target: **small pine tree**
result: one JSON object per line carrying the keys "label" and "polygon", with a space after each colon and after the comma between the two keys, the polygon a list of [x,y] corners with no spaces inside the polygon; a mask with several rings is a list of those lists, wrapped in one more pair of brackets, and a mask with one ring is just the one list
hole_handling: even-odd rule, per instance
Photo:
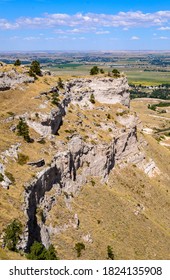
{"label": "small pine tree", "polygon": [[21,65],[21,61],[18,59],[14,62],[14,66],[20,66]]}
{"label": "small pine tree", "polygon": [[114,255],[112,249],[112,247],[108,245],[107,247],[107,251],[108,259],[114,260]]}
{"label": "small pine tree", "polygon": [[32,61],[29,72],[29,75],[33,75],[34,72],[34,75],[42,76],[41,75],[40,63],[38,61],[34,60],[35,61]]}
{"label": "small pine tree", "polygon": [[80,257],[81,255],[81,251],[84,250],[85,250],[85,246],[84,243],[79,242],[75,244],[75,249],[77,252],[77,257]]}
{"label": "small pine tree", "polygon": [[120,73],[117,69],[113,69],[112,72],[114,77],[120,77]]}
{"label": "small pine tree", "polygon": [[57,105],[58,107],[59,101],[59,96],[58,92],[53,92],[52,95],[51,103],[54,105]]}
{"label": "small pine tree", "polygon": [[19,136],[23,136],[24,140],[29,143],[30,141],[31,143],[31,139],[29,135],[29,128],[27,124],[23,119],[24,118],[20,118],[19,122],[17,126],[17,133]]}
{"label": "small pine tree", "polygon": [[102,74],[104,74],[104,71],[101,67],[100,72]]}
{"label": "small pine tree", "polygon": [[57,84],[59,88],[63,89],[64,87],[64,85],[62,80],[59,76]]}
{"label": "small pine tree", "polygon": [[30,252],[27,256],[28,259],[33,260],[58,260],[58,257],[57,257],[55,252],[53,244],[52,246],[51,244],[47,250],[44,245],[42,243],[35,241],[30,248]]}
{"label": "small pine tree", "polygon": [[19,236],[22,232],[22,226],[20,222],[21,221],[19,221],[15,219],[13,222],[8,225],[5,231],[4,240],[4,244],[9,250],[13,251],[17,251],[17,250],[16,246],[19,240]]}
{"label": "small pine tree", "polygon": [[97,66],[93,66],[90,71],[90,75],[95,75],[99,73],[99,68]]}
{"label": "small pine tree", "polygon": [[33,78],[37,79],[36,75],[30,67],[29,72],[29,76],[31,77],[35,77]]}
{"label": "small pine tree", "polygon": [[0,181],[1,183],[4,179],[4,176],[1,172],[0,174]]}
{"label": "small pine tree", "polygon": [[93,92],[90,96],[90,101],[93,105],[95,102],[95,98]]}

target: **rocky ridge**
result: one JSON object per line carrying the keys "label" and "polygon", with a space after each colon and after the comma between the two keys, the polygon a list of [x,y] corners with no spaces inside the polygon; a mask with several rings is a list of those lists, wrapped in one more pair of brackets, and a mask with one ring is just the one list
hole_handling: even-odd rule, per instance
{"label": "rocky ridge", "polygon": [[31,77],[27,75],[24,73],[19,73],[15,68],[9,71],[1,72],[0,70],[0,91],[6,91],[4,90],[14,89],[16,85],[22,84],[25,83],[33,83],[35,81],[34,77]]}
{"label": "rocky ridge", "polygon": [[90,95],[93,94],[95,99],[101,103],[112,104],[119,103],[129,107],[130,103],[129,94],[128,90],[129,88],[126,77],[117,78],[103,77],[103,78],[81,79],[75,79],[68,82],[67,81],[66,88],[66,92],[72,97],[72,101],[75,103],[80,103],[83,105],[89,105]]}
{"label": "rocky ridge", "polygon": [[[127,114],[125,109],[119,109],[117,115],[119,122],[122,126],[119,128],[113,125],[110,134],[112,139],[107,143],[103,142],[95,143],[88,143],[77,133],[72,133],[67,142],[60,146],[60,150],[56,154],[51,161],[50,165],[37,174],[35,179],[25,185],[24,202],[24,209],[27,219],[27,223],[19,248],[25,251],[27,251],[34,240],[41,241],[47,248],[50,244],[50,235],[58,233],[61,229],[46,225],[49,213],[52,208],[57,202],[58,197],[63,192],[67,194],[66,207],[69,207],[69,202],[75,194],[79,192],[84,184],[94,177],[99,177],[102,182],[107,182],[110,173],[116,165],[123,167],[129,164],[135,165],[145,171],[149,176],[153,176],[158,170],[154,162],[150,158],[149,162],[145,159],[145,155],[141,148],[143,144],[138,141],[137,132],[137,127],[138,119],[135,115]],[[76,79],[66,84],[65,96],[57,108],[52,110],[50,114],[46,115],[39,115],[39,122],[30,120],[30,115],[26,115],[26,120],[29,126],[44,137],[50,137],[58,133],[66,115],[70,104],[79,104],[83,109],[85,114],[87,108],[91,110],[95,105],[89,104],[89,98],[92,91],[97,101],[102,101],[102,95],[106,95],[103,100],[106,104],[108,96],[108,104],[120,103],[128,107],[129,103],[128,86],[125,78],[116,79],[106,78],[101,79],[87,80],[79,79],[77,81],[78,85],[76,89]],[[42,208],[41,219],[37,220],[37,209]],[[87,90],[88,80],[90,84]],[[49,194],[53,189],[53,195]],[[104,85],[100,88],[101,83]],[[99,88],[96,88],[97,83]]]}

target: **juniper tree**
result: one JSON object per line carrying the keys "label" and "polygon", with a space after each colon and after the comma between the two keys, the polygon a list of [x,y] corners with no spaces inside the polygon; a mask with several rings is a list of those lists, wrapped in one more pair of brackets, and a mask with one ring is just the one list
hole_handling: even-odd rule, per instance
{"label": "juniper tree", "polygon": [[24,140],[27,142],[31,142],[31,139],[29,133],[29,128],[27,124],[23,118],[20,118],[19,122],[17,126],[17,133],[19,136],[23,136]]}

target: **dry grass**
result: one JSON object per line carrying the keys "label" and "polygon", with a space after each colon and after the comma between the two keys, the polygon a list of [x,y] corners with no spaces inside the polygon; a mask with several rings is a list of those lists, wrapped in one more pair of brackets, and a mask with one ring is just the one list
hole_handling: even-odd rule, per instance
{"label": "dry grass", "polygon": [[[107,245],[111,246],[116,259],[169,259],[170,236],[169,227],[169,209],[170,201],[169,197],[170,169],[169,150],[161,145],[150,135],[143,135],[147,142],[146,151],[146,156],[154,159],[161,172],[160,176],[150,179],[143,172],[132,166],[122,169],[117,168],[111,173],[107,184],[101,184],[100,178],[91,178],[94,183],[88,183],[76,197],[72,198],[71,208],[66,207],[66,194],[62,194],[58,199],[56,205],[51,209],[46,223],[55,227],[67,225],[67,229],[60,234],[53,235],[51,239],[57,250],[60,259],[76,259],[77,257],[74,247],[77,242],[83,242],[86,248],[82,253],[81,259],[107,259]],[[44,157],[47,166],[51,158],[58,150],[57,146],[60,140],[67,143],[70,136],[74,133],[80,134],[84,140],[90,143],[110,142],[115,133],[108,130],[109,125],[114,125],[118,128],[123,127],[118,123],[117,110],[124,107],[117,104],[110,105],[95,103],[93,110],[83,109],[78,106],[70,105],[58,135],[54,136],[53,143],[47,140],[45,144],[35,143],[26,143],[23,138],[10,131],[11,125],[17,124],[17,120],[5,121],[12,113],[18,115],[28,112],[43,112],[48,113],[53,107],[50,103],[43,110],[38,107],[48,99],[46,97],[36,98],[43,91],[48,90],[57,83],[58,77],[47,76],[39,78],[34,84],[20,86],[16,89],[0,93],[1,110],[0,115],[0,153],[9,148],[12,144],[21,143],[20,152],[29,157],[29,161],[34,161]],[[22,166],[9,157],[5,169],[12,174],[15,179],[15,184],[8,190],[0,188],[0,207],[1,211],[0,222],[0,234],[8,223],[17,217],[24,225],[25,217],[23,210],[23,185],[35,176],[36,172],[42,170],[26,165]],[[167,126],[169,120],[161,118],[157,112],[153,112],[147,108],[148,100],[133,100],[131,107],[132,114],[135,110],[139,114],[144,126],[151,128]],[[0,249],[0,259],[22,259],[20,255]],[[73,228],[74,218],[75,213],[79,216],[80,224],[78,228]],[[92,243],[85,242],[82,237],[88,234],[92,237]],[[40,136],[30,129],[30,136],[36,139]],[[40,219],[41,208],[36,216]],[[169,117],[168,113],[160,116]],[[53,189],[48,193],[53,196]],[[64,76],[65,81],[71,77]],[[104,129],[103,124],[108,126]]]}
{"label": "dry grass", "polygon": [[[69,224],[69,220],[75,213],[79,216],[80,224],[78,229],[69,228],[61,234],[52,238],[61,259],[76,259],[76,253],[74,249],[75,243],[79,242],[83,242],[86,248],[80,259],[107,259],[107,246],[110,245],[113,249],[115,259],[169,259],[170,234],[169,227],[170,220],[168,215],[169,211],[169,193],[167,193],[167,186],[163,185],[155,179],[150,180],[148,177],[134,167],[129,167],[122,170],[117,169],[111,174],[108,185],[102,185],[96,178],[92,179],[96,182],[94,186],[87,184],[76,198],[74,198],[71,204],[71,213],[65,216],[63,213],[64,206],[55,206],[55,212],[58,217],[58,225]],[[84,242],[83,237],[89,233],[93,241],[92,243]],[[140,211],[136,216],[137,211]]]}

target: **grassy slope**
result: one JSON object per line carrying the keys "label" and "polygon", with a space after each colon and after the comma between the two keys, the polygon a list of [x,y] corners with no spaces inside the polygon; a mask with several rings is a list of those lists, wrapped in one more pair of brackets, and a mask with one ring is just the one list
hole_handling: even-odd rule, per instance
{"label": "grassy slope", "polygon": [[[72,259],[76,258],[76,253],[74,247],[76,242],[82,242],[86,245],[86,250],[82,252],[82,259],[107,259],[107,245],[112,246],[116,259],[170,259],[168,248],[170,244],[170,238],[169,223],[170,225],[169,213],[170,197],[169,193],[170,177],[169,179],[170,169],[170,153],[168,149],[160,145],[152,136],[148,135],[141,136],[139,132],[139,137],[144,137],[148,144],[145,149],[147,157],[151,157],[155,162],[161,172],[159,176],[151,179],[142,172],[132,165],[124,169],[117,168],[111,173],[107,184],[102,185],[97,178],[93,178],[95,185],[89,184],[83,187],[79,195],[72,200],[71,209],[65,208],[64,196],[59,198],[58,203],[51,211],[48,224],[52,223],[53,225],[58,226],[70,225],[70,219],[73,223],[74,214],[77,213],[80,220],[80,225],[78,229],[74,229],[70,226],[61,234],[53,237],[52,241],[55,245],[61,259]],[[88,234],[92,236],[93,243],[84,242],[82,237]],[[89,119],[92,117],[88,114]],[[147,120],[148,125],[150,120]],[[140,214],[136,215],[137,211]]]}
{"label": "grassy slope", "polygon": [[[74,248],[76,242],[84,242],[86,246],[86,250],[82,254],[82,259],[103,259],[107,258],[107,245],[112,246],[116,259],[169,259],[168,248],[170,241],[170,234],[168,230],[169,218],[168,212],[169,208],[169,163],[168,159],[169,151],[150,136],[145,136],[149,144],[147,147],[147,154],[153,158],[162,172],[160,176],[154,179],[150,179],[140,171],[132,166],[121,170],[115,169],[110,176],[108,184],[103,185],[94,177],[95,187],[90,184],[83,187],[82,191],[79,196],[75,197],[71,205],[71,209],[65,208],[64,195],[58,198],[58,204],[50,211],[51,222],[56,225],[69,224],[69,220],[73,221],[74,214],[77,213],[80,220],[80,224],[79,229],[74,229],[70,227],[60,235],[52,238],[54,244],[61,259],[73,259],[77,257]],[[40,92],[45,90],[56,84],[57,80],[54,76],[53,77],[41,78],[34,84],[25,87],[24,91],[19,89],[12,91],[8,91],[0,93],[1,112],[0,119],[1,123],[0,128],[0,141],[1,139],[0,152],[1,152],[18,142],[22,143],[21,152],[29,156],[30,160],[34,160],[39,159],[40,155],[45,159],[48,164],[53,150],[49,141],[43,146],[37,143],[29,144],[25,143],[22,138],[8,130],[12,123],[5,123],[2,121],[9,116],[9,111],[18,114],[22,114],[27,111],[38,112],[36,111],[48,112],[52,108],[50,104],[46,109],[39,109],[39,105],[46,100],[34,99]],[[7,171],[11,172],[16,180],[15,185],[8,190],[0,188],[0,206],[1,210],[0,223],[1,232],[7,224],[16,217],[24,223],[25,217],[22,210],[23,192],[23,183],[29,180],[36,172],[35,168],[19,165],[10,159],[7,167]],[[103,111],[95,110],[92,112],[88,112],[88,119],[83,119],[83,125],[78,128],[80,134],[84,137],[88,135],[91,136],[95,132],[97,139],[110,141],[108,131],[102,132],[100,127],[95,125],[103,119],[108,123],[116,120],[116,106],[111,106]],[[76,121],[80,121],[75,112],[81,110],[70,107],[57,139],[62,141],[69,135],[66,129],[77,129]],[[132,108],[142,115],[142,122],[147,121],[148,127],[153,119],[148,117],[148,109],[145,108],[146,114],[141,111],[140,102],[134,101]],[[18,255],[0,249],[0,259],[10,259],[23,258]],[[93,242],[89,244],[82,240],[82,236],[89,234],[91,235]],[[134,212],[139,209],[141,204],[144,209],[136,216]],[[106,113],[110,113],[111,119],[107,120]],[[31,131],[34,137],[38,137],[33,131]],[[88,142],[91,139],[86,138]]]}

